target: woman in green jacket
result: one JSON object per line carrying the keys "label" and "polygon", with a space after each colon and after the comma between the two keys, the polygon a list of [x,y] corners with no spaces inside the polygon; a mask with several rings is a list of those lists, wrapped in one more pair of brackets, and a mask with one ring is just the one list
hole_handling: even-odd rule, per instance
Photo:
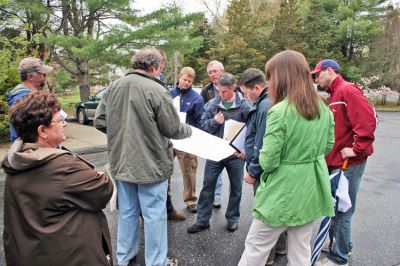
{"label": "woman in green jacket", "polygon": [[267,116],[267,127],[259,157],[260,163],[264,171],[261,177],[261,183],[256,193],[253,212],[254,218],[246,239],[245,246],[239,265],[265,265],[271,249],[275,244],[280,234],[286,229],[288,236],[288,265],[310,265],[311,250],[310,243],[312,233],[313,221],[323,216],[334,216],[334,212],[330,189],[328,170],[324,158],[331,149],[334,143],[334,123],[333,116],[326,103],[317,93],[313,86],[307,61],[301,53],[288,50],[277,54],[265,65],[266,76],[269,82],[269,94],[274,104]]}

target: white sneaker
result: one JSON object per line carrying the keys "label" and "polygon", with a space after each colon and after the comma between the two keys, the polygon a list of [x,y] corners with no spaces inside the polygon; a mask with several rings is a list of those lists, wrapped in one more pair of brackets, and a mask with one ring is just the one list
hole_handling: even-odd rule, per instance
{"label": "white sneaker", "polygon": [[321,251],[327,253],[330,251],[329,244],[330,244],[329,240],[326,240],[323,244]]}
{"label": "white sneaker", "polygon": [[169,258],[169,260],[167,266],[178,266],[179,264],[177,259],[175,258]]}
{"label": "white sneaker", "polygon": [[348,266],[348,263],[344,264],[338,264],[334,262],[328,258],[324,258],[320,260],[315,263],[315,266]]}

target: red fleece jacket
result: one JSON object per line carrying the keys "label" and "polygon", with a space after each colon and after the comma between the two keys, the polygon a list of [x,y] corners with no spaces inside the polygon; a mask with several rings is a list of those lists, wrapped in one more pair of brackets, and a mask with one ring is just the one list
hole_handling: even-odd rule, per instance
{"label": "red fleece jacket", "polygon": [[330,95],[328,100],[330,109],[333,113],[335,122],[335,143],[331,151],[326,158],[328,167],[333,168],[338,168],[342,166],[343,162],[340,151],[346,147],[352,147],[357,156],[350,158],[348,166],[353,166],[361,163],[367,160],[367,157],[373,153],[374,132],[377,124],[377,115],[374,109],[363,94],[362,90],[352,83],[345,81],[341,76],[337,76],[327,90]]}

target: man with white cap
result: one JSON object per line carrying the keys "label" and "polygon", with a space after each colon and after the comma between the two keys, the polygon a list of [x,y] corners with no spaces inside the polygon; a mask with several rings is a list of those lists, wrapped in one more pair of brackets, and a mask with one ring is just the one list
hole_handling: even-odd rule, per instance
{"label": "man with white cap", "polygon": [[[42,89],[45,85],[47,80],[46,79],[47,74],[53,71],[53,67],[44,64],[40,59],[32,57],[28,57],[23,59],[20,63],[18,68],[20,75],[21,83],[19,84],[12,90],[7,94],[7,102],[10,107],[19,99],[25,95],[32,92]],[[18,137],[10,124],[10,131],[11,143]]]}

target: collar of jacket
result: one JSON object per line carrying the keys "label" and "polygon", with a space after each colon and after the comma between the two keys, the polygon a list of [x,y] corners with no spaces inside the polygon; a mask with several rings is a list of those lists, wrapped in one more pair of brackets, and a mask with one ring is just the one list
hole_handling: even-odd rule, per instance
{"label": "collar of jacket", "polygon": [[161,81],[160,80],[145,73],[141,71],[133,70],[128,71],[125,75],[125,76],[133,74],[136,74],[147,78],[152,80],[156,82],[164,87],[165,87],[165,84]]}
{"label": "collar of jacket", "polygon": [[268,97],[268,93],[267,89],[268,91],[267,87],[265,87],[259,96],[255,105],[259,104],[261,101],[267,97]]}
{"label": "collar of jacket", "polygon": [[203,87],[207,90],[214,90],[214,86],[215,87],[213,83],[211,82],[207,84]]}
{"label": "collar of jacket", "polygon": [[32,89],[27,86],[26,85],[21,83],[22,84],[19,84],[9,92],[6,94],[7,100],[8,101],[9,101],[14,97],[22,92],[32,92]]}
{"label": "collar of jacket", "polygon": [[267,86],[261,93],[258,98],[256,103],[254,103],[249,112],[249,114],[248,118],[250,116],[250,112],[251,113],[255,112],[260,104],[264,99],[268,97]]}
{"label": "collar of jacket", "polygon": [[191,89],[192,91],[192,87],[188,88],[189,89],[182,90],[178,87],[176,87],[182,95],[188,93]]}
{"label": "collar of jacket", "polygon": [[[238,108],[241,104],[242,99],[240,97],[238,93],[239,92],[235,92],[235,99],[232,106],[228,109]],[[222,98],[218,97],[214,98],[214,104],[223,109],[226,109],[223,104]]]}
{"label": "collar of jacket", "polygon": [[332,94],[339,85],[340,84],[345,80],[339,75],[337,75],[337,76],[332,82],[328,88],[326,89],[327,93]]}

